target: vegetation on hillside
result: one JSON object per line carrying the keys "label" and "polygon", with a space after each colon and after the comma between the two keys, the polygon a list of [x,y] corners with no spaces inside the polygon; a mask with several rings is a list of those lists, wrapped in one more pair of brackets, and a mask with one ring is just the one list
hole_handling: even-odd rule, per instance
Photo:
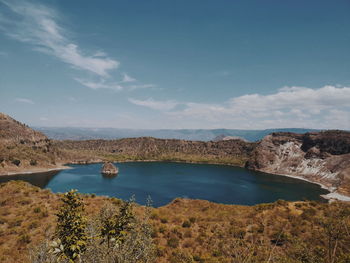
{"label": "vegetation on hillside", "polygon": [[[81,213],[87,220],[85,231],[87,237],[86,250],[80,254],[83,262],[112,262],[107,260],[110,256],[120,262],[151,262],[154,255],[156,262],[314,262],[334,263],[339,262],[350,262],[350,204],[339,202],[330,204],[314,202],[294,202],[278,201],[274,203],[251,206],[223,205],[200,200],[177,199],[167,206],[156,208],[147,208],[133,204],[131,209],[128,203],[118,199],[79,194],[75,197],[80,198],[85,208]],[[50,241],[57,240],[56,231],[59,222],[57,216],[63,208],[61,199],[64,195],[54,194],[22,182],[11,182],[0,185],[0,262],[33,262],[34,255],[43,255],[43,250],[52,249]],[[141,253],[148,256],[139,261],[133,258]],[[119,219],[121,214],[129,224]],[[123,245],[115,246],[119,238]],[[125,225],[129,227],[117,228]],[[109,246],[106,237],[110,242]]]}
{"label": "vegetation on hillside", "polygon": [[114,140],[98,140],[76,141],[55,141],[54,144],[62,153],[66,157],[73,162],[80,162],[104,160],[113,161],[139,161],[146,160],[169,161],[197,162],[206,163],[215,163],[230,164],[240,166],[244,166],[249,157],[250,152],[254,149],[256,143],[251,143],[238,140],[233,140],[213,142],[208,142],[159,139],[148,137],[133,138]]}

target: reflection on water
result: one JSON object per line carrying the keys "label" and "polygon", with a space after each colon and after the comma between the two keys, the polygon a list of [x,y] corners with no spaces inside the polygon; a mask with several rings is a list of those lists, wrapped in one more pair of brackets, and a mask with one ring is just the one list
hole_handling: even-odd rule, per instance
{"label": "reflection on water", "polygon": [[29,174],[20,174],[16,175],[0,176],[0,183],[6,182],[12,180],[20,180],[28,182],[33,185],[37,186],[41,188],[45,188],[50,181],[52,179],[60,172],[58,171],[50,171],[48,172],[37,173]]}
{"label": "reflection on water", "polygon": [[113,174],[101,173],[103,178],[108,179],[112,179],[117,177],[119,175],[117,174]]}

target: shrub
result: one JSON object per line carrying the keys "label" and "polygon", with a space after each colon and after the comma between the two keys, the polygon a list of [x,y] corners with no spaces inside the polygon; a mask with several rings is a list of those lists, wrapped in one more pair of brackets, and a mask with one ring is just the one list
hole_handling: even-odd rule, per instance
{"label": "shrub", "polygon": [[190,217],[189,220],[192,224],[196,222],[196,218],[194,217]]}
{"label": "shrub", "polygon": [[194,255],[193,258],[193,260],[197,262],[204,263],[205,262],[204,259],[203,259],[198,255]]}
{"label": "shrub", "polygon": [[168,222],[167,218],[161,218],[161,223],[166,224],[164,223],[168,223]]}
{"label": "shrub", "polygon": [[23,244],[28,244],[32,241],[31,240],[29,235],[25,233],[25,234],[20,235],[18,239],[18,243]]}
{"label": "shrub", "polygon": [[163,233],[168,229],[164,226],[162,224],[159,228],[159,232],[162,233]]}
{"label": "shrub", "polygon": [[37,208],[34,208],[33,212],[34,210],[34,213],[40,213],[41,212],[41,208],[39,207],[35,207]]}
{"label": "shrub", "polygon": [[21,161],[17,159],[14,159],[10,162],[13,162],[11,163],[17,166],[19,166],[21,162]]}
{"label": "shrub", "polygon": [[179,239],[175,237],[171,237],[171,238],[167,240],[167,245],[172,248],[177,248],[179,245]]}
{"label": "shrub", "polygon": [[87,238],[85,231],[86,231],[86,220],[83,215],[84,211],[84,207],[83,203],[76,190],[71,190],[63,195],[61,199],[63,203],[57,215],[56,235],[59,240],[63,247],[62,255],[69,260],[74,262],[79,257],[81,253],[85,251]]}
{"label": "shrub", "polygon": [[37,161],[35,160],[30,160],[30,165],[33,166],[37,165]]}
{"label": "shrub", "polygon": [[40,216],[42,217],[40,218],[44,218],[49,216],[48,210],[45,208],[45,210],[41,212]]}
{"label": "shrub", "polygon": [[39,225],[40,224],[36,221],[32,222],[31,222],[28,227],[28,229],[34,229],[38,227]]}
{"label": "shrub", "polygon": [[187,221],[187,220],[183,222],[182,227],[187,228],[191,227],[191,225],[190,221]]}

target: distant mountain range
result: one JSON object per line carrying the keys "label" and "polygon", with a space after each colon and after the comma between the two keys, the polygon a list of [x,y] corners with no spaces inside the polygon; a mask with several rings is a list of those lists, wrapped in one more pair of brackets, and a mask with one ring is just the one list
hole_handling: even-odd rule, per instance
{"label": "distant mountain range", "polygon": [[220,129],[160,129],[156,130],[136,129],[99,128],[89,128],[67,127],[33,127],[37,130],[40,131],[50,138],[58,140],[76,140],[99,139],[118,139],[123,138],[146,137],[151,137],[165,139],[178,139],[189,140],[208,141],[217,139],[219,136],[223,138],[228,136],[239,137],[252,142],[260,140],[265,136],[273,132],[285,132],[304,133],[312,131],[321,131],[314,129],[292,128],[257,130]]}

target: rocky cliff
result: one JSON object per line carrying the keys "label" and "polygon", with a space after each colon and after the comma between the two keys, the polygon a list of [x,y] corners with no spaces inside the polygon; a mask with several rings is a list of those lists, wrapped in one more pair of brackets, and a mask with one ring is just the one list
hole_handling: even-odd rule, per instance
{"label": "rocky cliff", "polygon": [[247,168],[275,174],[280,174],[294,176],[303,178],[313,182],[320,183],[332,190],[337,190],[338,193],[350,195],[350,132],[342,131],[325,131],[320,132],[300,134],[290,133],[273,133],[267,136],[257,144],[256,148],[252,152],[250,157],[246,164]]}

